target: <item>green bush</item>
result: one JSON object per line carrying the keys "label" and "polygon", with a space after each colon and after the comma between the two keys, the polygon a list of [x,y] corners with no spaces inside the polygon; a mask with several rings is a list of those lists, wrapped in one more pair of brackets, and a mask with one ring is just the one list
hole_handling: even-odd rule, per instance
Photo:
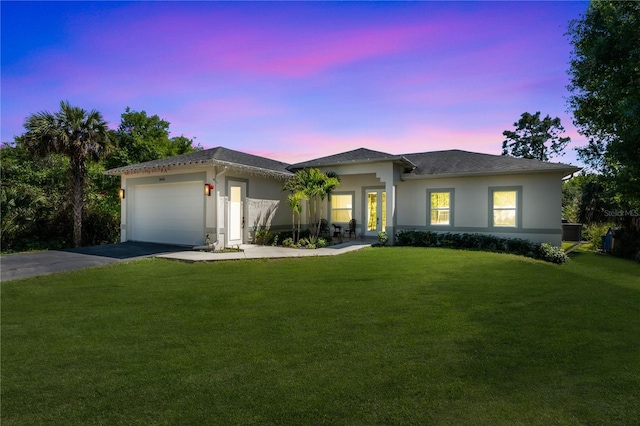
{"label": "green bush", "polygon": [[613,228],[615,225],[612,223],[590,223],[583,226],[582,235],[582,239],[590,242],[592,246],[596,249],[600,250],[604,250],[603,241],[602,237],[605,236],[609,228]]}
{"label": "green bush", "polygon": [[378,238],[379,242],[382,246],[386,245],[388,241],[388,237],[387,232],[383,231],[379,231],[381,232],[378,232]]}
{"label": "green bush", "polygon": [[282,246],[285,247],[297,247],[295,243],[294,242],[293,238],[289,237],[290,238],[285,238],[282,242]]}
{"label": "green bush", "polygon": [[274,239],[274,234],[269,231],[269,230],[263,228],[261,229],[257,229],[254,234],[254,244],[259,245],[270,245],[273,243]]}
{"label": "green bush", "polygon": [[553,246],[548,243],[543,243],[539,245],[538,254],[539,259],[558,264],[564,264],[567,260],[567,256],[565,252],[559,247]]}
{"label": "green bush", "polygon": [[516,254],[529,257],[532,257],[556,263],[565,263],[567,258],[561,248],[546,244],[545,248],[541,250],[541,245],[524,239],[514,238],[503,238],[492,235],[487,235],[471,233],[438,233],[430,231],[404,230],[398,233],[396,237],[396,245],[401,246],[432,247],[439,247],[478,250],[493,252],[502,252]]}
{"label": "green bush", "polygon": [[274,241],[278,240],[276,241],[284,246],[284,241],[288,239],[292,239],[293,241],[293,235],[292,231],[288,230],[289,231],[280,231],[276,233],[275,234]]}

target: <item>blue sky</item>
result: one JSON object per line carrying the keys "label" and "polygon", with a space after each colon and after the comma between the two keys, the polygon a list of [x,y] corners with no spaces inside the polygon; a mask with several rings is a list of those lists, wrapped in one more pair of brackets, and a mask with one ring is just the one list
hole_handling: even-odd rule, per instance
{"label": "blue sky", "polygon": [[569,21],[586,12],[587,2],[295,2],[1,2],[1,140],[7,142],[23,132],[24,118],[41,110],[57,111],[61,99],[86,109],[98,109],[114,129],[126,107],[158,115],[171,123],[172,136],[186,135],[205,148],[223,146],[288,162],[295,162],[362,147],[396,154],[448,149],[455,149],[500,154],[503,135],[525,111],[559,116],[573,141],[565,156],[553,160],[578,164],[572,148],[586,143],[573,127],[566,103],[570,46],[566,33]]}

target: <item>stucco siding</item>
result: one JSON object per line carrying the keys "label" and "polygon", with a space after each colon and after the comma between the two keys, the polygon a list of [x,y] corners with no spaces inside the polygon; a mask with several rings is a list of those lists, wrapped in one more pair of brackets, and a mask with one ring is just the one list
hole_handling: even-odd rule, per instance
{"label": "stucco siding", "polygon": [[[397,184],[398,198],[397,229],[423,229],[446,232],[470,232],[487,233],[512,238],[523,238],[538,242],[549,242],[556,245],[561,243],[561,175],[550,173],[546,174],[483,176],[476,177],[408,180]],[[520,208],[520,222],[516,228],[493,228],[492,222],[490,198],[491,188],[512,188],[518,190],[522,198]],[[429,208],[428,191],[453,190],[453,205],[452,226],[433,225],[429,224]]]}
{"label": "stucco siding", "polygon": [[[276,229],[289,229],[291,222],[291,211],[286,202],[286,193],[280,190],[284,181],[277,179],[236,172],[217,170],[212,167],[176,167],[166,171],[143,172],[121,175],[121,186],[125,191],[125,196],[121,204],[121,242],[131,240],[136,235],[133,231],[133,213],[136,208],[134,201],[136,188],[151,185],[167,185],[179,182],[201,182],[204,201],[204,222],[202,232],[202,239],[198,243],[203,243],[207,232],[222,239],[225,231],[224,227],[225,217],[218,218],[219,213],[225,214],[224,207],[220,209],[217,202],[227,196],[227,185],[229,181],[236,181],[245,182],[247,187],[246,197],[255,200],[266,200],[270,205],[277,206],[271,222],[271,228]],[[215,185],[210,196],[205,196],[204,191],[204,183]]]}

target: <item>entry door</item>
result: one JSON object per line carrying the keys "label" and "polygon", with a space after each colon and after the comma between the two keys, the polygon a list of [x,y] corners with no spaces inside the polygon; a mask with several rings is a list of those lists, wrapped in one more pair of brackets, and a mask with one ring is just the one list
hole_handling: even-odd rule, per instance
{"label": "entry door", "polygon": [[245,205],[246,183],[242,182],[230,182],[229,186],[228,203],[228,212],[227,216],[228,220],[227,227],[227,246],[244,244],[245,220]]}
{"label": "entry door", "polygon": [[365,236],[377,236],[378,232],[386,229],[386,192],[380,189],[378,190],[366,190],[366,225]]}

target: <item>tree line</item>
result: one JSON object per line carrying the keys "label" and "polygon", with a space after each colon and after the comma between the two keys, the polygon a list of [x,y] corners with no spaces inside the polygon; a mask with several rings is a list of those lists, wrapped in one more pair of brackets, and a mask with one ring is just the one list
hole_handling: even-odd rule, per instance
{"label": "tree line", "polygon": [[104,175],[104,170],[190,152],[200,149],[192,140],[183,136],[170,137],[170,123],[155,115],[150,116],[144,111],[134,111],[128,108],[121,115],[121,122],[116,130],[109,129],[101,113],[95,110],[88,111],[63,100],[57,112],[42,111],[29,115],[24,122],[25,133],[16,137],[13,143],[3,144],[0,154],[1,189],[0,202],[2,251],[7,252],[40,249],[53,249],[118,242],[120,233],[120,201],[118,197],[120,178]]}
{"label": "tree line", "polygon": [[[597,245],[608,228],[616,228],[617,245],[613,253],[640,261],[640,1],[619,2],[594,0],[589,5],[585,14],[569,23],[567,35],[573,47],[568,73],[570,78],[568,105],[578,132],[587,138],[587,145],[577,148],[578,156],[586,166],[582,173],[563,184],[563,214],[566,219],[587,224],[587,234]],[[570,138],[560,136],[564,130],[558,118],[552,118],[548,115],[541,120],[538,112],[534,114],[523,113],[519,121],[514,123],[515,129],[504,131],[503,154],[546,161],[553,155],[561,156]]]}

